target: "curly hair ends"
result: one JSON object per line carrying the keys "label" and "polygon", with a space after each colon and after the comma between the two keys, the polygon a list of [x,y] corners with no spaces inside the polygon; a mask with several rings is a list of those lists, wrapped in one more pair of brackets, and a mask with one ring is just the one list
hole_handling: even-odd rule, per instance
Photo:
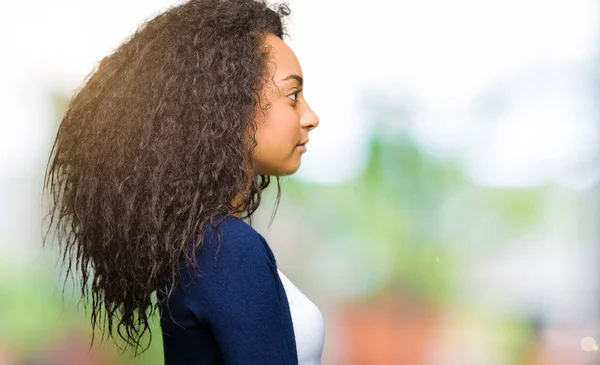
{"label": "curly hair ends", "polygon": [[[62,261],[66,268],[66,278],[79,273],[81,293],[87,306],[91,302],[91,322],[93,332],[97,325],[116,342],[116,334],[138,354],[146,351],[152,339],[149,320],[159,307],[173,293],[181,264],[196,265],[194,251],[202,248],[203,228],[221,216],[217,228],[227,214],[246,213],[242,218],[250,218],[261,202],[261,191],[269,187],[269,176],[259,175],[251,156],[256,144],[255,114],[262,90],[268,80],[266,73],[270,55],[263,42],[268,32],[283,38],[285,30],[282,21],[291,12],[285,3],[272,10],[265,1],[245,0],[192,0],[171,8],[140,26],[134,34],[111,54],[103,59],[70,101],[57,133],[45,172],[44,191],[50,190],[50,227],[55,227]],[[141,338],[147,330],[150,336],[147,346],[142,346]],[[158,293],[158,304],[151,297]]]}

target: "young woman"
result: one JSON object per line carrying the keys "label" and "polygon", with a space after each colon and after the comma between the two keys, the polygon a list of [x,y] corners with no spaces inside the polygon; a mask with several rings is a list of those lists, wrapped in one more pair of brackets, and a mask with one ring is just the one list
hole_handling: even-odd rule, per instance
{"label": "young woman", "polygon": [[266,240],[251,226],[252,215],[260,204],[262,191],[269,186],[271,176],[277,178],[279,202],[279,177],[295,173],[299,167],[309,134],[320,122],[303,97],[303,72],[293,51],[283,41],[285,29],[281,20],[291,12],[285,4],[273,10],[263,2],[251,0],[192,0],[169,9],[146,23],[129,39],[103,60],[70,102],[59,128],[48,165],[44,185],[52,197],[51,226],[56,228],[67,275],[77,273],[83,295],[91,302],[91,324],[114,339],[117,334],[137,351],[144,348],[140,337],[149,330],[149,318],[159,310],[166,365],[242,364],[247,365],[319,364],[325,340],[323,317],[317,307],[283,275]]}

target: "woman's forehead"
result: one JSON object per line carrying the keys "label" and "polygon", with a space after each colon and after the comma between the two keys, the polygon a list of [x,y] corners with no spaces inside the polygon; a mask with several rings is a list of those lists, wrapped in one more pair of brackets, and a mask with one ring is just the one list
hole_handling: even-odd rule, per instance
{"label": "woman's forehead", "polygon": [[302,76],[302,70],[299,62],[295,54],[289,46],[281,39],[274,35],[269,34],[267,37],[266,42],[270,49],[272,54],[272,61],[275,67],[274,74],[275,81],[285,78],[289,75],[294,74]]}

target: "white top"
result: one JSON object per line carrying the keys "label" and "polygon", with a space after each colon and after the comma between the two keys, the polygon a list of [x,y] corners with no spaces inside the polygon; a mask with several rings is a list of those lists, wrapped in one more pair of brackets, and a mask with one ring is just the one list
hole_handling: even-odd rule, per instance
{"label": "white top", "polygon": [[323,316],[317,306],[311,301],[278,269],[278,272],[285,290],[288,300],[294,329],[299,365],[320,365],[325,339],[325,325]]}

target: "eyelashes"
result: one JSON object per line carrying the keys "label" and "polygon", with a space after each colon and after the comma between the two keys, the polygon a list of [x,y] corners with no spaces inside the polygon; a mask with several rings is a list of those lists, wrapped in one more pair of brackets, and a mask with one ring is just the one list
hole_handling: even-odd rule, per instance
{"label": "eyelashes", "polygon": [[[295,106],[298,102],[297,98],[298,94],[303,90],[299,90],[297,91],[296,91],[289,95],[288,96],[294,103]],[[292,99],[291,96],[294,96]]]}

